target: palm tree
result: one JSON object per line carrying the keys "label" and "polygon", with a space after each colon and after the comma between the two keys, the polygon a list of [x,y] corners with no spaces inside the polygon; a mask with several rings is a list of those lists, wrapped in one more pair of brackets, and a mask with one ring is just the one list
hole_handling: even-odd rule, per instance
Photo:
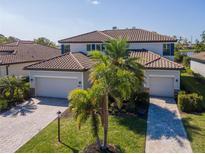
{"label": "palm tree", "polygon": [[8,77],[4,77],[0,79],[0,83],[1,87],[0,86],[1,91],[1,95],[5,98],[6,98],[10,101],[12,102],[13,101],[18,101],[22,99],[23,99],[25,91],[29,91],[29,86],[27,86],[27,84],[21,79],[23,78],[12,76],[6,76]]}
{"label": "palm tree", "polygon": [[76,89],[71,92],[69,96],[70,104],[70,110],[74,112],[74,117],[77,121],[79,129],[80,129],[81,125],[87,121],[89,119],[90,119],[92,130],[93,137],[97,138],[96,139],[96,142],[100,149],[100,147],[101,147],[99,135],[99,112],[100,107],[99,106],[99,98],[98,93],[99,95],[99,90],[97,86],[93,86],[92,89],[84,90],[80,89]]}
{"label": "palm tree", "polygon": [[128,46],[126,40],[120,39],[116,40],[109,40],[106,44],[106,51],[103,53],[99,51],[92,51],[90,54],[91,58],[94,60],[95,64],[91,70],[90,76],[90,80],[93,85],[98,85],[98,87],[101,87],[101,94],[97,96],[102,98],[100,102],[100,106],[101,110],[100,112],[101,116],[101,120],[103,127],[104,132],[103,147],[105,150],[107,147],[108,121],[108,114],[109,116],[108,110],[109,96],[113,97],[117,103],[120,108],[123,101],[127,99],[131,96],[132,92],[140,89],[142,85],[144,76],[143,73],[142,66],[137,63],[138,58],[130,58],[129,55]]}
{"label": "palm tree", "polygon": [[74,111],[74,116],[77,121],[79,126],[83,123],[90,119],[91,119],[92,132],[94,137],[96,137],[96,141],[99,147],[101,147],[98,133],[99,129],[99,116],[103,127],[103,143],[102,147],[105,151],[107,148],[108,124],[108,120],[109,112],[108,114],[109,95],[116,100],[118,107],[121,107],[123,101],[129,99],[132,93],[136,91],[141,90],[142,85],[144,76],[143,71],[143,67],[137,63],[138,58],[131,58],[129,55],[128,46],[125,40],[119,39],[117,40],[109,40],[106,44],[106,51],[103,53],[99,51],[93,51],[89,53],[91,57],[95,63],[93,67],[91,68],[89,77],[92,84],[91,88],[87,90],[82,90],[78,89],[71,92],[69,99],[71,104],[70,108]]}

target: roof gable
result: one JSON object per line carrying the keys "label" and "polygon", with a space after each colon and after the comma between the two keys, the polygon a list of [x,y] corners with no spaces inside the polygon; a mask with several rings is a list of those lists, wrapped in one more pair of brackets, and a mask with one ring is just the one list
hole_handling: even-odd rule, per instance
{"label": "roof gable", "polygon": [[26,67],[25,68],[25,69],[34,70],[44,70],[61,71],[84,71],[90,69],[93,64],[92,60],[88,57],[82,53],[77,52],[75,53],[70,52],[65,54],[64,54],[60,56],[55,57],[44,61],[39,62],[35,64],[30,65]]}
{"label": "roof gable", "polygon": [[133,57],[139,57],[139,58],[138,62],[143,65],[146,69],[167,69],[180,70],[185,68],[182,65],[170,60],[155,53],[144,49],[140,50],[136,50],[130,51],[130,56]]}

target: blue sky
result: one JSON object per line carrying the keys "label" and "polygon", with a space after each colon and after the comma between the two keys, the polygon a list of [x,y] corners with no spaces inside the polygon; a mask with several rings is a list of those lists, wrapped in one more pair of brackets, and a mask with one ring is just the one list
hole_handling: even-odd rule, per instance
{"label": "blue sky", "polygon": [[31,40],[38,37],[43,36],[55,41],[78,34],[90,31],[97,30],[111,29],[114,25],[120,28],[134,27],[141,28],[169,35],[184,36],[191,40],[191,35],[195,41],[205,28],[205,0],[0,0],[0,34],[3,34],[7,36],[15,36],[21,39]]}

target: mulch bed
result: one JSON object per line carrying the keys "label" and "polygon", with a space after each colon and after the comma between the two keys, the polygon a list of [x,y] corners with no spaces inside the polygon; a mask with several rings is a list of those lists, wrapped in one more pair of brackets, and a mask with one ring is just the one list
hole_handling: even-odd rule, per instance
{"label": "mulch bed", "polygon": [[85,153],[122,153],[122,151],[119,147],[119,146],[111,144],[108,144],[107,146],[108,148],[104,150],[98,147],[99,146],[95,143],[92,144],[87,146],[83,151]]}

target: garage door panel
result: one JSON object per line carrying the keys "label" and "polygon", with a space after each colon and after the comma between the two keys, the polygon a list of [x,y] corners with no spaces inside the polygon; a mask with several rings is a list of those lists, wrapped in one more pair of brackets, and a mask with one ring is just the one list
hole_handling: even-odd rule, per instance
{"label": "garage door panel", "polygon": [[78,83],[77,79],[63,78],[53,78],[45,77],[47,78],[39,77],[37,78],[36,79],[36,95],[39,96],[50,97],[67,98],[69,92],[74,89],[77,88]]}
{"label": "garage door panel", "polygon": [[150,95],[155,96],[171,97],[175,96],[174,95],[174,82],[173,78],[169,77],[171,78],[167,77],[150,77]]}

